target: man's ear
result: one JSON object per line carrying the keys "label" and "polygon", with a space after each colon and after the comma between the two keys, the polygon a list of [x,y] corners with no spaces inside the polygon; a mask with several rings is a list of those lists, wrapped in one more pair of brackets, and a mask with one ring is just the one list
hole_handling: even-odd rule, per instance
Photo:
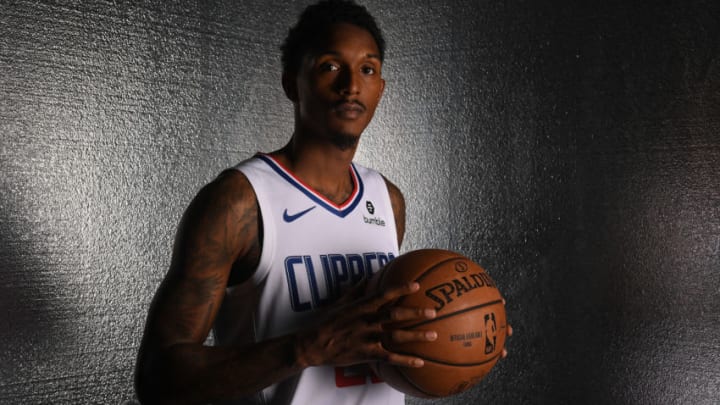
{"label": "man's ear", "polygon": [[297,83],[296,79],[297,75],[293,73],[289,72],[283,72],[282,77],[282,83],[283,89],[286,95],[286,97],[294,103],[298,101]]}

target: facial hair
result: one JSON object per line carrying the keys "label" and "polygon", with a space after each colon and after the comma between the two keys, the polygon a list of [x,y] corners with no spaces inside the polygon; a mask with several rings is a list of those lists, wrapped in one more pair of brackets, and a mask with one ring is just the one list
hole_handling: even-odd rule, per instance
{"label": "facial hair", "polygon": [[354,135],[345,133],[332,133],[330,136],[330,142],[337,147],[342,151],[345,151],[356,147],[359,141],[359,136]]}

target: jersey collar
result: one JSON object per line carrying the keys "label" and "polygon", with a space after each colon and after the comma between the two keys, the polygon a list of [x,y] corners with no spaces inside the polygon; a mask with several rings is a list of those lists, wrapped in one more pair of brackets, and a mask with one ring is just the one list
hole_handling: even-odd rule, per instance
{"label": "jersey collar", "polygon": [[339,205],[329,200],[299,179],[289,170],[281,164],[278,160],[267,154],[259,153],[255,156],[268,164],[273,170],[285,180],[320,206],[339,217],[343,218],[352,212],[362,198],[364,190],[364,186],[361,178],[357,172],[355,165],[351,163],[349,170],[353,184],[353,190],[349,198],[343,203]]}

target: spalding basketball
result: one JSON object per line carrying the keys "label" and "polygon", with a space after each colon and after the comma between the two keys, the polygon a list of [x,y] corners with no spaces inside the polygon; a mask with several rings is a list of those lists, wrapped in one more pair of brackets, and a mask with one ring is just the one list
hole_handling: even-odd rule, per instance
{"label": "spalding basketball", "polygon": [[[475,385],[488,374],[501,356],[507,334],[506,314],[501,295],[495,284],[481,266],[458,253],[436,249],[423,249],[406,253],[392,260],[383,271],[372,279],[369,287],[374,291],[381,291],[388,287],[415,281],[421,285],[418,292],[400,298],[393,304],[411,307],[434,307],[438,316],[430,320],[389,324],[382,343],[388,351],[424,358],[424,366],[419,368],[401,367],[379,362],[373,366],[378,376],[395,388],[407,394],[420,397],[444,397],[464,391]],[[390,331],[395,328],[410,330],[435,330],[439,336],[432,342],[394,343],[390,338]]]}

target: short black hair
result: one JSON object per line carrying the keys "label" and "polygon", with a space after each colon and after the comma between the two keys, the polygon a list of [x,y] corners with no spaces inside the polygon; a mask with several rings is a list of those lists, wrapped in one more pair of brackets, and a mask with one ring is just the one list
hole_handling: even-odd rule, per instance
{"label": "short black hair", "polygon": [[340,23],[348,23],[367,30],[375,40],[379,51],[380,60],[384,61],[385,42],[381,32],[375,20],[365,7],[357,4],[351,0],[323,0],[316,4],[307,7],[302,13],[297,24],[290,29],[286,38],[281,47],[283,72],[298,72],[303,58],[307,52],[312,50],[327,34],[332,25]]}

